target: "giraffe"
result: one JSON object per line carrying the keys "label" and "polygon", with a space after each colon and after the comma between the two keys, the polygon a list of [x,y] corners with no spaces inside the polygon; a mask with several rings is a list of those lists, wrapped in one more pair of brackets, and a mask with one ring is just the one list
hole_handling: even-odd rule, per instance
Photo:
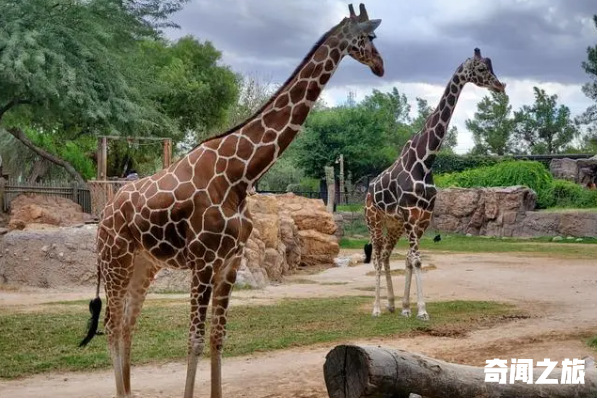
{"label": "giraffe", "polygon": [[473,57],[468,58],[458,67],[448,83],[436,109],[427,118],[424,127],[405,144],[398,159],[370,182],[365,201],[365,217],[370,236],[370,243],[365,245],[365,263],[373,262],[375,270],[375,298],[372,315],[377,316],[381,315],[380,302],[380,288],[381,268],[383,264],[387,287],[388,311],[395,312],[395,300],[389,262],[390,255],[399,238],[404,234],[408,238],[409,248],[406,258],[405,287],[402,303],[402,316],[411,317],[410,302],[410,290],[412,275],[414,271],[417,285],[417,318],[425,321],[429,320],[422,289],[421,262],[419,251],[419,241],[429,224],[432,216],[437,192],[433,183],[432,166],[443,141],[460,94],[466,84],[470,82],[495,92],[505,93],[505,84],[499,81],[493,70],[491,59],[482,57],[480,49],[475,48]]}
{"label": "giraffe", "polygon": [[193,398],[198,360],[204,349],[207,310],[211,299],[212,313],[209,339],[211,359],[211,398],[222,398],[221,365],[229,301],[245,244],[252,231],[252,221],[246,204],[247,190],[275,163],[297,134],[313,106],[343,58],[347,55],[369,68],[375,76],[384,77],[383,59],[373,43],[381,19],[369,19],[364,4],[360,4],[359,16],[349,4],[350,16],[344,18],[320,38],[288,79],[255,114],[239,125],[219,135],[201,142],[179,161],[153,175],[129,183],[123,187],[103,209],[97,232],[98,274],[96,296],[89,304],[91,316],[87,334],[79,346],[85,346],[97,333],[98,321],[101,310],[100,285],[103,279],[107,305],[104,322],[115,378],[117,398],[131,398],[130,371],[132,331],[151,283],[160,268],[190,270],[192,278],[190,296],[191,313],[188,340],[188,354],[184,398]]}

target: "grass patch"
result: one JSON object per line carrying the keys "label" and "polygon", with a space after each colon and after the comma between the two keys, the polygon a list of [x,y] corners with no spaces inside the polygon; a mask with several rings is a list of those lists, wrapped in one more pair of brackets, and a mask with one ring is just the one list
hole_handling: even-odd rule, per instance
{"label": "grass patch", "polygon": [[355,204],[349,204],[337,205],[336,207],[336,211],[339,212],[357,212],[361,213],[365,210],[363,204],[357,203]]}
{"label": "grass patch", "polygon": [[[421,240],[420,249],[424,251],[447,252],[493,253],[506,252],[513,253],[517,252],[541,254],[553,257],[576,258],[595,258],[597,254],[597,238],[584,238],[580,243],[573,239],[564,239],[554,243],[550,237],[530,238],[526,239],[518,238],[510,238],[506,239],[490,237],[469,237],[453,234],[441,234],[442,239],[439,243],[432,240],[436,233],[425,235]],[[339,246],[344,249],[362,249],[369,239],[358,239],[342,238]],[[409,246],[407,239],[401,238],[396,245],[395,249],[406,251]],[[579,244],[583,245],[582,249],[577,248]]]}
{"label": "grass patch", "polygon": [[[344,297],[329,299],[288,299],[275,306],[231,306],[224,356],[233,356],[314,344],[337,342],[349,339],[395,336],[441,328],[477,328],[485,320],[516,313],[514,306],[488,302],[472,302],[460,301],[428,303],[428,311],[433,315],[429,325],[414,318],[406,319],[394,314],[385,313],[378,319],[372,318],[370,313],[372,302],[370,297]],[[86,347],[81,349],[76,346],[84,335],[88,315],[86,304],[81,302],[79,311],[69,310],[53,313],[20,313],[0,314],[0,378],[12,378],[50,371],[74,371],[106,368],[111,366],[107,347],[106,336],[98,336]],[[186,355],[189,308],[188,303],[169,301],[167,305],[158,300],[148,301],[140,317],[133,343],[132,357],[134,365],[185,359]]]}
{"label": "grass patch", "polygon": [[588,343],[589,347],[593,348],[593,349],[597,350],[597,336],[595,336],[589,340]]}

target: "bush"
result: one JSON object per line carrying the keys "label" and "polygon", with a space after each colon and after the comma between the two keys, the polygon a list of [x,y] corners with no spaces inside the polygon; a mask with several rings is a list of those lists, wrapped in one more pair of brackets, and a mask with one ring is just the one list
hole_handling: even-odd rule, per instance
{"label": "bush", "polygon": [[553,182],[551,193],[552,201],[551,207],[572,208],[592,208],[597,207],[597,191],[588,190],[577,184],[569,181],[556,179]]}
{"label": "bush", "polygon": [[597,207],[597,191],[591,191],[579,185],[569,181],[554,179],[548,170],[541,162],[529,161],[505,161],[492,166],[466,170],[459,173],[451,173],[435,176],[435,182],[438,187],[459,187],[466,188],[489,187],[501,187],[521,185],[533,189],[537,194],[537,208],[555,207],[566,208],[586,208]]}
{"label": "bush", "polygon": [[552,201],[551,196],[551,192],[553,181],[553,177],[542,163],[531,161],[505,161],[491,166],[467,170],[459,173],[452,173],[438,176],[435,178],[437,187],[461,187],[465,188],[484,187],[503,187],[520,185],[533,189],[537,194],[537,206],[541,208],[548,207]]}
{"label": "bush", "polygon": [[461,155],[450,153],[446,153],[440,152],[434,161],[433,168],[435,174],[453,173],[481,167],[490,166],[501,162],[505,160],[504,158],[493,156],[467,155]]}

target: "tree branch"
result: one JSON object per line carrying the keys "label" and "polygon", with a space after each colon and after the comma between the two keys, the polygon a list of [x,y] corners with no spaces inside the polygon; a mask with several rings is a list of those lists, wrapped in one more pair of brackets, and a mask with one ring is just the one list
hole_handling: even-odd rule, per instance
{"label": "tree branch", "polygon": [[84,179],[74,168],[71,164],[36,146],[25,134],[20,128],[10,128],[6,130],[13,136],[34,152],[40,156],[55,164],[64,168],[75,180],[81,184],[85,185],[87,183]]}
{"label": "tree branch", "polygon": [[14,107],[14,106],[22,104],[29,104],[32,102],[28,100],[18,100],[14,99],[10,101],[9,101],[6,105],[0,108],[0,121],[1,121],[5,113]]}

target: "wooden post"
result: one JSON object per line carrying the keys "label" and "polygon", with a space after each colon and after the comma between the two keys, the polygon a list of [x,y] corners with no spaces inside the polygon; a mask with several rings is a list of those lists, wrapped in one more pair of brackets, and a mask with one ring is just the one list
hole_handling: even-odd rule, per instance
{"label": "wooden post", "polygon": [[[327,354],[324,366],[324,377],[329,397],[334,398],[408,398],[411,394],[429,398],[537,398],[541,397],[558,398],[595,398],[597,394],[597,370],[591,357],[585,357],[584,376],[584,384],[561,384],[562,368],[552,370],[545,378],[556,379],[559,384],[536,384],[546,368],[533,365],[533,384],[520,381],[510,383],[509,372],[505,383],[486,382],[484,368],[450,363],[401,350],[349,345],[339,345]],[[510,356],[505,358],[510,365]]]}
{"label": "wooden post", "polygon": [[80,204],[79,201],[79,188],[78,183],[77,181],[73,181],[72,184],[72,190],[73,202]]}
{"label": "wooden post", "polygon": [[327,210],[331,213],[335,212],[334,211],[335,197],[335,185],[334,172],[334,168],[326,165],[325,170],[326,180],[328,192]]}
{"label": "wooden post", "polygon": [[164,139],[163,144],[163,168],[167,168],[171,165],[172,149],[172,143],[171,139]]}
{"label": "wooden post", "polygon": [[344,158],[343,154],[340,154],[337,163],[339,163],[339,204],[345,204],[345,191],[344,170]]}
{"label": "wooden post", "polygon": [[97,153],[97,180],[107,180],[107,137],[103,136],[98,138]]}
{"label": "wooden post", "polygon": [[0,175],[0,214],[4,212],[4,193],[6,184],[6,180],[3,177],[1,173]]}

